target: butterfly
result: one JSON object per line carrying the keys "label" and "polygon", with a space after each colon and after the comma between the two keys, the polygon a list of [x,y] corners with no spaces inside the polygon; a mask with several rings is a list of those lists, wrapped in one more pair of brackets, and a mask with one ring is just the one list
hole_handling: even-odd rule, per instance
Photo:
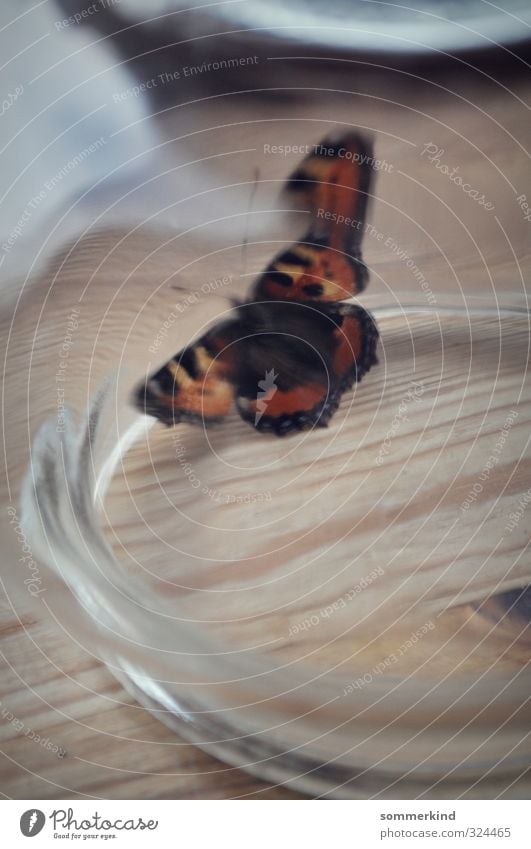
{"label": "butterfly", "polygon": [[377,362],[376,350],[378,333],[373,317],[359,305],[345,301],[363,290],[368,283],[368,270],[361,257],[361,245],[372,174],[372,144],[359,134],[349,133],[337,140],[323,139],[291,175],[285,188],[296,193],[309,210],[311,225],[303,238],[278,254],[255,281],[248,300],[236,304],[228,318],[214,325],[198,341],[186,347],[134,391],[137,408],[170,426],[181,421],[208,424],[219,421],[235,406],[243,419],[259,430],[281,436],[315,426],[327,426],[343,394]]}

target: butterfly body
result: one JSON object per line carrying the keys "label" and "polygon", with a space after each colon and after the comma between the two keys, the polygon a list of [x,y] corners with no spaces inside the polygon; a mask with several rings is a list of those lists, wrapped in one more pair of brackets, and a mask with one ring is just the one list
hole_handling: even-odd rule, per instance
{"label": "butterfly body", "polygon": [[[180,352],[136,391],[136,405],[170,426],[181,421],[211,423],[222,420],[234,404],[242,417],[258,430],[281,436],[313,426],[327,426],[343,394],[375,364],[378,334],[374,321],[364,308],[344,300],[363,290],[369,274],[361,258],[360,244],[370,178],[367,168],[353,165],[354,156],[367,164],[369,144],[358,136],[347,136],[340,145],[324,147],[328,154],[308,157],[290,179],[288,187],[306,195],[312,222],[305,237],[277,255],[256,281],[249,300],[236,305],[231,317],[213,326],[199,341]],[[339,161],[339,150],[350,152],[350,160]]]}

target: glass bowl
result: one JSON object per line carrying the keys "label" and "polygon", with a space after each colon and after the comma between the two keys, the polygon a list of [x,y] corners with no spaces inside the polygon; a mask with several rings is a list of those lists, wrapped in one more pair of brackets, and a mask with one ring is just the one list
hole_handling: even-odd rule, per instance
{"label": "glass bowl", "polygon": [[525,706],[529,696],[529,643],[522,589],[531,583],[528,556],[529,504],[529,310],[522,294],[428,296],[406,291],[398,298],[365,294],[359,301],[373,312],[380,330],[379,364],[345,397],[330,426],[282,439],[257,433],[235,415],[213,429],[183,424],[168,430],[130,405],[131,388],[146,369],[146,351],[137,346],[125,359],[109,363],[109,378],[92,397],[83,422],[67,411],[45,424],[36,438],[22,496],[22,521],[28,540],[46,575],[48,608],[85,648],[101,659],[137,700],[175,731],[223,761],[310,794],[343,798],[480,798],[525,796],[529,753]]}

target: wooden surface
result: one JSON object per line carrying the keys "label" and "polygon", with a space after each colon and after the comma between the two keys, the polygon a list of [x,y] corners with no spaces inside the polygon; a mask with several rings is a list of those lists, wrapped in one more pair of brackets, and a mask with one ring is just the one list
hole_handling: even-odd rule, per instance
{"label": "wooden surface", "polygon": [[[239,291],[288,233],[284,219],[267,216],[264,241],[242,255],[241,243],[247,233],[245,212],[257,167],[260,181],[283,180],[298,158],[265,157],[263,143],[313,143],[337,125],[359,125],[376,133],[376,151],[394,165],[391,173],[380,172],[370,218],[379,233],[391,234],[424,271],[434,293],[492,294],[493,290],[520,293],[530,264],[529,228],[516,201],[516,194],[530,193],[528,165],[530,78],[505,76],[503,86],[478,74],[438,74],[436,85],[394,73],[390,84],[381,72],[345,79],[345,71],[302,68],[286,63],[285,70],[294,86],[304,84],[355,90],[357,94],[301,93],[284,98],[217,101],[197,111],[177,110],[160,118],[162,130],[170,140],[184,128],[225,126],[228,107],[233,126],[201,133],[190,148],[197,157],[244,146],[251,152],[224,159],[216,172],[225,182],[248,182],[235,227],[235,247],[176,275],[176,255],[183,266],[187,256],[202,256],[219,245],[198,235],[172,246],[163,232],[111,233],[87,236],[65,262],[60,260],[36,279],[14,312],[14,300],[4,299],[3,336],[9,336],[4,414],[10,504],[16,509],[20,482],[28,463],[31,438],[45,418],[56,413],[57,347],[64,338],[68,317],[88,282],[67,374],[68,403],[80,409],[120,353],[142,349],[168,313],[168,298],[183,297],[170,288],[177,283],[186,288],[226,273],[235,275],[234,291]],[[1,615],[0,730],[0,791],[9,798],[291,798],[296,792],[269,785],[222,764],[177,737],[131,699],[110,673],[27,596],[13,577],[21,548],[4,510],[2,552],[7,574]],[[510,539],[515,570],[505,580],[502,557],[463,593],[462,573],[455,569],[437,599],[438,611],[457,598],[462,604],[441,618],[435,639],[439,645],[456,632],[449,652],[438,655],[436,674],[444,674],[468,658],[471,639],[482,646],[469,662],[482,670],[491,657],[501,657],[508,669],[521,670],[529,658],[529,645],[520,636],[521,625],[506,622],[493,631],[491,621],[474,612],[472,604],[494,592],[531,582],[530,561],[513,557],[526,545],[528,521]],[[470,358],[446,329],[446,350],[454,357],[434,367],[428,325],[412,318],[409,333],[429,364],[420,377],[428,387],[444,375],[443,391],[450,407],[464,387],[459,363]],[[392,301],[394,291],[422,293],[392,250],[367,237],[364,252],[373,273],[369,294]],[[503,375],[511,373],[496,399],[492,430],[484,439],[495,436],[522,382],[522,363],[507,362],[525,350],[521,324],[508,324]],[[432,141],[496,205],[496,216],[489,215],[420,155],[423,145]],[[226,305],[221,297],[202,299],[159,350],[160,361],[187,342]],[[165,518],[150,512],[151,469],[140,446],[131,454],[125,473],[154,526]],[[108,503],[121,546],[134,548],[137,530],[118,480]],[[461,441],[471,440],[493,385],[476,379],[466,393],[469,420],[459,419]],[[515,462],[527,436],[530,398],[528,385],[522,394],[514,452],[506,455],[507,464]],[[429,465],[446,429],[441,405],[422,458]],[[382,372],[378,372],[364,384],[360,402],[367,415],[382,385]],[[481,358],[497,358],[496,344],[487,342],[493,326],[485,318],[477,331]],[[382,334],[389,354],[400,350],[400,327],[382,318]],[[410,384],[410,376],[390,370],[387,379],[394,393],[393,409]],[[176,503],[188,504],[189,496],[167,470],[167,482]],[[529,469],[523,460],[512,497],[529,487]],[[343,413],[344,439],[357,439],[357,420]],[[156,430],[151,438],[164,469],[164,432]],[[410,520],[437,494],[428,487],[412,509]],[[468,553],[472,563],[486,556],[481,537]],[[454,505],[465,496],[473,477],[453,492]],[[522,778],[501,794],[526,794]],[[413,427],[402,447],[406,453],[416,436]],[[34,741],[35,733],[50,741],[48,749]],[[265,192],[263,206],[270,204],[274,192]],[[410,592],[423,587],[422,573]],[[436,644],[424,643],[427,658]],[[510,510],[511,498],[499,509]],[[399,535],[387,544],[399,545]]]}

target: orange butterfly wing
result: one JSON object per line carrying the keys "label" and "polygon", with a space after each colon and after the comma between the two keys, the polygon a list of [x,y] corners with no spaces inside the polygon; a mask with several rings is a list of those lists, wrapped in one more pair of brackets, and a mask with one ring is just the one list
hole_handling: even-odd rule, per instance
{"label": "orange butterfly wing", "polygon": [[335,143],[325,140],[315,148],[317,152],[307,157],[290,178],[288,188],[304,196],[311,218],[311,224],[305,236],[276,257],[257,281],[253,293],[255,298],[310,300],[344,300],[362,291],[368,282],[368,271],[361,257],[361,247],[372,174],[372,147],[368,141],[356,134],[352,134]]}

